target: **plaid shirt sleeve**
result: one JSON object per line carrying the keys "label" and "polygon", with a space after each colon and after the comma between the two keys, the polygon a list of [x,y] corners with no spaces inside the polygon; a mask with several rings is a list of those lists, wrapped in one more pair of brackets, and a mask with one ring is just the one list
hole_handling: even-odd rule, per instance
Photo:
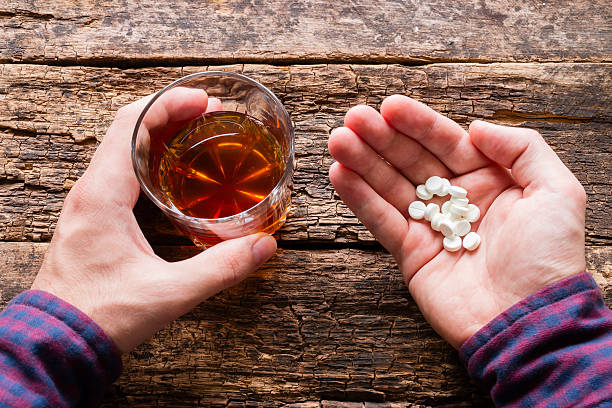
{"label": "plaid shirt sleeve", "polygon": [[605,306],[601,292],[589,274],[583,273],[555,283],[524,299],[501,314],[465,342],[460,349],[460,357],[473,380],[484,389],[489,391],[497,407],[612,407],[612,312]]}
{"label": "plaid shirt sleeve", "polygon": [[29,290],[14,298],[0,315],[0,407],[53,407],[94,406],[99,404],[106,388],[119,376],[121,369],[120,354],[112,342],[97,324],[79,310],[62,300],[46,292],[34,290]]}

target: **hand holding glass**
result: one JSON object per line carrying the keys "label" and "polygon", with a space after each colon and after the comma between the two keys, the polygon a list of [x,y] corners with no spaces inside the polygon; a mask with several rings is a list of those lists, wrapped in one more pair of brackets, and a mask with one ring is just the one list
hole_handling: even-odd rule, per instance
{"label": "hand holding glass", "polygon": [[[132,156],[135,172],[145,194],[185,233],[198,245],[204,247],[229,239],[261,231],[271,233],[277,230],[284,223],[290,202],[294,156],[294,136],[290,118],[282,104],[274,94],[258,82],[239,74],[212,71],[189,75],[171,84],[156,94],[146,106],[135,126],[132,143]],[[170,121],[161,128],[148,126],[149,118],[156,114],[156,105],[163,105],[166,97],[180,88],[203,89],[211,99],[206,113],[180,121]]]}

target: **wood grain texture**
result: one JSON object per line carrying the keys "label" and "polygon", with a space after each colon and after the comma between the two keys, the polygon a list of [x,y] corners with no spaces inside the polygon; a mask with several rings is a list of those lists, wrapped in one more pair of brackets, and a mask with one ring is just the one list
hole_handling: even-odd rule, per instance
{"label": "wood grain texture", "polygon": [[[231,407],[358,408],[491,406],[490,400],[471,384],[454,351],[433,332],[413,302],[394,263],[334,193],[326,175],[331,160],[326,147],[328,135],[350,107],[363,102],[377,107],[386,95],[402,93],[423,101],[465,126],[476,118],[512,125],[525,125],[538,129],[584,185],[588,196],[586,267],[603,290],[607,305],[612,306],[612,143],[612,42],[612,10],[607,1],[442,1],[342,1],[224,0],[201,1],[3,0],[0,9],[0,93],[0,257],[6,266],[0,271],[0,308],[31,284],[53,232],[65,195],[85,169],[118,107],[153,92],[185,74],[208,69],[223,69],[245,73],[270,87],[283,101],[295,122],[297,162],[293,208],[286,225],[278,234],[282,250],[257,273],[237,287],[223,292],[173,323],[124,359],[125,372],[106,397],[103,406],[168,407],[203,406]],[[196,252],[150,201],[141,198],[134,212],[157,253],[169,260],[183,259]]]}
{"label": "wood grain texture", "polygon": [[562,1],[445,0],[411,1],[359,0],[350,2],[267,0],[231,0],[158,2],[153,0],[135,1],[85,0],[81,1],[5,0],[0,7],[0,27],[4,34],[0,39],[0,62],[66,62],[79,64],[128,65],[140,64],[155,65],[188,61],[231,62],[269,62],[294,63],[300,61],[438,62],[545,61],[610,61],[612,55],[611,32],[612,11],[607,0],[566,2]]}
{"label": "wood grain texture", "polygon": [[[453,349],[437,336],[423,318],[409,294],[391,256],[381,251],[344,249],[340,250],[282,250],[258,272],[243,283],[214,297],[177,321],[126,357],[124,373],[107,399],[107,405],[162,406],[225,405],[229,403],[276,407],[299,402],[305,407],[318,406],[320,400],[343,401],[396,402],[407,401],[424,406],[489,406],[487,400],[470,382]],[[0,243],[0,258],[6,261],[0,275],[2,281],[0,307],[31,284],[48,243]],[[612,247],[588,246],[587,251],[587,269],[603,289],[606,303],[612,306]],[[182,259],[195,253],[194,247],[158,247],[155,251],[168,260]],[[327,406],[343,406],[330,401]]]}
{"label": "wood grain texture", "polygon": [[[611,244],[612,222],[610,218],[612,173],[611,144],[612,66],[608,64],[436,64],[420,67],[389,65],[324,65],[279,67],[264,65],[130,69],[126,70],[103,68],[0,64],[0,240],[19,241],[46,241],[50,239],[66,193],[84,170],[116,111],[120,106],[152,92],[182,75],[211,68],[242,72],[266,84],[283,100],[295,123],[297,166],[292,211],[285,226],[278,234],[283,242],[373,243],[373,238],[336,196],[327,178],[327,170],[332,161],[327,151],[327,138],[331,129],[342,124],[343,115],[353,105],[364,103],[377,107],[386,95],[403,93],[425,102],[465,126],[474,119],[485,119],[505,124],[529,126],[538,129],[584,185],[589,197],[586,232],[589,243]],[[136,213],[150,242],[160,244],[186,244],[157,208],[146,199],[137,204]]]}
{"label": "wood grain texture", "polygon": [[[343,251],[283,251],[245,283],[218,296],[172,324],[126,358],[124,374],[116,384],[109,399],[109,407],[116,403],[134,406],[187,406],[214,402],[225,406],[228,400],[277,406],[279,401],[286,403],[323,399],[379,402],[391,399],[408,401],[463,402],[484,401],[483,395],[476,396],[452,349],[434,334],[418,312],[389,256],[375,252]],[[3,303],[30,284],[47,244],[17,243],[1,243],[0,257],[8,260],[1,279],[15,285],[2,293]],[[157,248],[167,258],[182,257],[193,253],[193,248]]]}

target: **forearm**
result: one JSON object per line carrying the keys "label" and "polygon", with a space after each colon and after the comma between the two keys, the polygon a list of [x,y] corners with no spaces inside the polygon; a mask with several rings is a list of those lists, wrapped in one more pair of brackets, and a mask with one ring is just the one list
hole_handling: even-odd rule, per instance
{"label": "forearm", "polygon": [[500,315],[464,343],[460,351],[460,355],[471,376],[479,385],[488,390],[497,406],[543,406],[566,407],[573,406],[590,407],[602,406],[604,401],[612,401],[612,313],[604,304],[601,292],[590,276],[585,273],[565,279],[547,287],[518,303]]}
{"label": "forearm", "polygon": [[11,301],[7,307],[0,315],[0,406],[23,407],[50,407],[91,406],[98,404],[107,386],[117,378],[121,370],[120,355],[112,342],[96,323],[77,309],[51,294],[41,291],[26,291]]}

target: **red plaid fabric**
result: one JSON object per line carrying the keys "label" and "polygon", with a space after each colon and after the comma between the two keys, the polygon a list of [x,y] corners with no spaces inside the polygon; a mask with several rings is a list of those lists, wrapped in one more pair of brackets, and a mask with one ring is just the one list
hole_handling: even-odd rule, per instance
{"label": "red plaid fabric", "polygon": [[572,407],[612,407],[612,312],[605,306],[601,292],[589,274],[583,273],[560,281],[545,288],[516,304],[497,317],[464,343],[460,350],[460,356],[470,375],[481,387],[490,392],[496,407],[544,407],[549,408]]}
{"label": "red plaid fabric", "polygon": [[[494,402],[499,406],[536,407],[612,407],[612,312],[604,305],[601,293],[590,276],[585,273],[558,282],[521,301],[500,315],[468,340],[461,348],[460,355],[473,379],[481,386],[490,391]],[[16,297],[0,315],[0,407],[49,407],[94,406],[98,404],[107,386],[119,376],[121,369],[120,355],[112,342],[94,322],[74,307],[46,292],[28,291]]]}
{"label": "red plaid fabric", "polygon": [[121,369],[120,355],[113,343],[96,323],[73,306],[46,292],[33,290],[24,292],[11,301],[7,307],[0,315],[0,407],[57,407],[94,406],[98,405],[107,387],[119,376]]}

